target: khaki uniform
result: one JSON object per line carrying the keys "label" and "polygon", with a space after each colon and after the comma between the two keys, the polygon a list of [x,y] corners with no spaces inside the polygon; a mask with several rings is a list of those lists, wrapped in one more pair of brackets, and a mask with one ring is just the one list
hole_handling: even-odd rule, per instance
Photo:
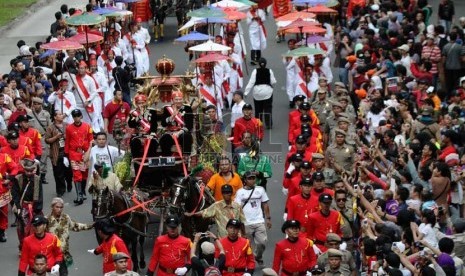
{"label": "khaki uniform", "polygon": [[323,170],[321,171],[323,174],[325,179],[325,183],[327,187],[333,187],[334,181],[335,183],[338,179],[339,181],[339,177],[336,173],[334,169],[330,168],[323,168]]}
{"label": "khaki uniform", "polygon": [[[355,261],[352,255],[349,251],[345,250],[340,250],[342,253],[342,258],[341,263],[340,270],[347,274],[342,274],[344,275],[348,275],[352,271],[356,269],[356,266]],[[317,262],[318,267],[324,268],[328,268],[324,270],[329,270],[328,264],[328,252],[325,252],[318,257]]]}
{"label": "khaki uniform", "polygon": [[345,170],[347,171],[351,171],[355,158],[354,159],[355,154],[355,151],[353,147],[349,145],[345,144],[339,146],[336,144],[332,144],[327,148],[326,152],[326,156],[327,160],[330,160],[330,158],[334,158],[334,162],[336,163],[340,166]]}
{"label": "khaki uniform", "polygon": [[327,100],[323,101],[316,100],[311,104],[311,108],[313,109],[317,116],[320,122],[320,125],[325,125],[326,119],[331,111],[331,105]]}
{"label": "khaki uniform", "polygon": [[[354,147],[354,150],[359,142],[359,138],[357,134],[349,127],[349,129],[346,136],[346,140],[345,138],[346,144],[347,144]],[[335,140],[335,133],[334,128],[331,128],[329,138],[328,144],[332,144]]]}
{"label": "khaki uniform", "polygon": [[[41,135],[41,137],[45,137],[44,136],[48,127],[52,124],[51,119],[49,112],[42,109],[39,113],[35,113],[34,111],[31,112],[33,120],[31,120],[31,127],[32,127],[38,131]],[[41,139],[42,153],[43,151],[40,161],[40,173],[42,174],[46,174],[47,172],[47,159],[49,156],[49,148],[48,148],[44,138]]]}
{"label": "khaki uniform", "polygon": [[334,209],[340,212],[344,221],[344,225],[341,226],[342,237],[342,241],[347,243],[347,250],[348,252],[352,252],[354,244],[353,237],[353,233],[351,225],[353,224],[353,211],[352,206],[348,207],[347,208],[347,203],[352,204],[352,200],[348,199],[346,202],[346,207],[342,210],[340,210],[336,208]]}
{"label": "khaki uniform", "polygon": [[351,275],[351,272],[346,270],[342,268],[342,266],[336,270],[331,270],[328,265],[325,269],[325,276],[347,276]]}
{"label": "khaki uniform", "polygon": [[124,273],[120,274],[122,273],[117,273],[116,271],[112,271],[112,272],[105,273],[104,276],[139,276],[141,275],[133,271],[128,271]]}

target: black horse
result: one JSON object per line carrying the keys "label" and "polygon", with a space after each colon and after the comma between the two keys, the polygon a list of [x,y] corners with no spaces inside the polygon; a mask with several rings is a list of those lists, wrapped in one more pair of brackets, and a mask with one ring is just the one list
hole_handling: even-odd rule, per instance
{"label": "black horse", "polygon": [[[138,208],[129,212],[116,216],[114,216],[136,205],[132,199],[131,199],[134,195],[116,192],[107,188],[95,191],[96,195],[97,195],[95,200],[93,214],[96,221],[105,218],[110,218],[117,226],[119,236],[123,239],[131,254],[131,259],[133,263],[133,271],[137,272],[139,268],[143,269],[146,265],[143,245],[144,245],[146,234],[146,229],[148,221],[148,215],[142,208]],[[140,195],[135,195],[138,201],[142,202],[143,200]],[[138,244],[139,246],[140,259],[138,259]]]}
{"label": "black horse", "polygon": [[196,212],[204,209],[214,203],[214,199],[201,181],[191,176],[178,179],[180,180],[171,186],[170,193],[169,214],[176,215],[181,219],[182,232],[184,236],[192,238],[196,232],[204,232],[208,230],[208,226],[212,223],[210,219],[204,219],[200,217],[190,217],[184,216],[184,213]]}

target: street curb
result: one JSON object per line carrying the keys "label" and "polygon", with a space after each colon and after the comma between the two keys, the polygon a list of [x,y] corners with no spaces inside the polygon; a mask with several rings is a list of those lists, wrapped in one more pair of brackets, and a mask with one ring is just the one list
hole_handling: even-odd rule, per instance
{"label": "street curb", "polygon": [[0,28],[0,37],[4,35],[4,34],[12,29],[15,24],[28,16],[32,14],[41,8],[57,0],[38,0],[38,1],[27,8],[24,13],[20,15],[4,26]]}

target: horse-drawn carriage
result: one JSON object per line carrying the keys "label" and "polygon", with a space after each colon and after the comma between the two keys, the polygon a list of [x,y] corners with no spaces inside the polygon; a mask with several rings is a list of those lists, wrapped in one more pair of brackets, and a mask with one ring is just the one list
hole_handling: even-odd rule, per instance
{"label": "horse-drawn carriage", "polygon": [[[198,217],[184,216],[185,213],[193,213],[201,210],[213,203],[214,199],[206,187],[206,183],[213,174],[213,165],[215,161],[215,155],[221,155],[226,138],[204,139],[203,145],[198,145],[195,133],[201,129],[202,113],[194,111],[193,145],[192,152],[188,155],[184,154],[178,145],[177,138],[173,136],[175,144],[172,148],[171,154],[167,154],[158,148],[155,153],[149,154],[150,143],[160,144],[160,138],[167,133],[166,129],[160,128],[154,133],[140,135],[128,127],[117,141],[125,145],[118,145],[128,149],[131,139],[141,139],[143,147],[143,155],[135,157],[128,152],[122,160],[115,165],[115,172],[125,188],[123,192],[117,192],[106,189],[98,192],[96,203],[95,219],[111,218],[120,228],[120,233],[130,248],[135,269],[146,267],[142,247],[145,237],[160,235],[164,230],[164,220],[167,215],[176,215],[181,219],[182,234],[192,238],[195,232],[205,232],[211,222]],[[191,83],[193,75],[188,73],[180,76],[170,76],[174,69],[174,64],[172,60],[165,58],[161,58],[155,67],[161,76],[147,76],[140,79],[143,83],[137,86],[138,95],[144,95],[148,106],[155,109],[158,115],[162,112],[159,106],[171,102],[172,90],[181,91],[185,103],[195,104],[195,90]],[[149,234],[148,228],[149,224],[155,225],[159,228]],[[140,245],[140,262],[137,257],[137,245]]]}

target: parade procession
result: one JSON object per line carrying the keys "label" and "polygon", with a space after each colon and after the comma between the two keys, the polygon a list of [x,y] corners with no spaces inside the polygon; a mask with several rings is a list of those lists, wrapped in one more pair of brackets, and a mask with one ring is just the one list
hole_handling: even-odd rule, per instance
{"label": "parade procession", "polygon": [[37,276],[97,275],[300,276],[465,276],[465,1],[457,0],[114,0],[37,0],[19,18],[0,26],[0,62],[0,171],[0,275]]}

